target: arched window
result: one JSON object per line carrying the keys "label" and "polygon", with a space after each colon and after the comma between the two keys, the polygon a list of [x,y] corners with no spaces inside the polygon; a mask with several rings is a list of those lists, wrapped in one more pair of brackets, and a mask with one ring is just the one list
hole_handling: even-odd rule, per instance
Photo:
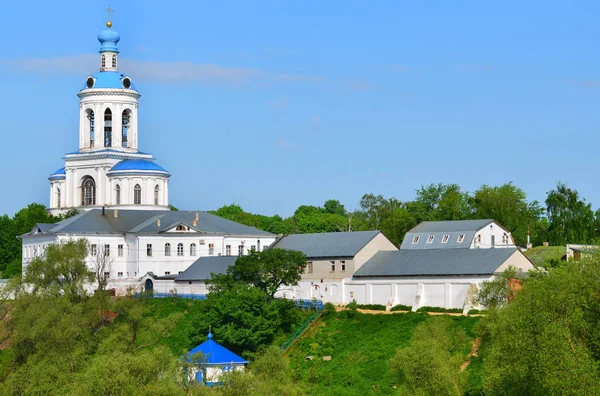
{"label": "arched window", "polygon": [[112,145],[112,113],[111,111],[108,107],[105,111],[104,116],[104,147],[111,147]]}
{"label": "arched window", "polygon": [[196,256],[196,244],[194,243],[193,242],[190,246],[190,256]]}
{"label": "arched window", "polygon": [[136,184],[134,188],[134,204],[136,205],[140,205],[141,203],[141,188],[139,184]]}
{"label": "arched window", "polygon": [[94,123],[94,113],[91,109],[87,109],[87,117],[89,121],[90,141],[90,147],[94,147],[95,132]]}
{"label": "arched window", "polygon": [[177,246],[177,256],[183,256],[184,250],[183,243],[179,243]]}
{"label": "arched window", "polygon": [[170,256],[171,254],[171,247],[170,243],[166,243],[165,246],[165,256]]}
{"label": "arched window", "polygon": [[96,204],[96,188],[95,183],[93,177],[87,176],[83,178],[81,186],[82,198],[82,206],[92,206]]}
{"label": "arched window", "polygon": [[60,188],[57,188],[56,193],[56,198],[57,202],[56,207],[60,208],[61,206],[61,192]]}
{"label": "arched window", "polygon": [[117,56],[118,55],[114,54],[112,56],[112,67],[115,68],[117,67]]}
{"label": "arched window", "polygon": [[129,110],[125,110],[122,114],[122,147],[128,147],[128,130],[130,126],[130,114],[131,114]]}
{"label": "arched window", "polygon": [[104,70],[106,62],[105,56],[103,53],[101,56],[101,70]]}
{"label": "arched window", "polygon": [[160,193],[159,185],[156,185],[154,189],[154,205],[159,205],[159,191]]}
{"label": "arched window", "polygon": [[115,189],[116,195],[115,203],[118,205],[122,204],[121,203],[121,189],[119,185],[117,185]]}

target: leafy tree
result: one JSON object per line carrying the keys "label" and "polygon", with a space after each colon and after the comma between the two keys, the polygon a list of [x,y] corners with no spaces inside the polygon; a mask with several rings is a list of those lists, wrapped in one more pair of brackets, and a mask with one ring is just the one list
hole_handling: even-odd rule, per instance
{"label": "leafy tree", "polygon": [[332,199],[325,201],[324,206],[325,212],[330,214],[334,214],[342,216],[346,216],[346,210],[343,204],[342,204],[337,200],[330,200]]}
{"label": "leafy tree", "polygon": [[390,363],[390,367],[401,383],[401,393],[416,395],[462,395],[461,388],[460,365],[465,359],[469,344],[464,331],[453,326],[450,317],[437,316],[417,325],[409,346],[397,350],[396,354]]}
{"label": "leafy tree", "polygon": [[520,279],[522,276],[517,268],[510,266],[506,270],[492,280],[483,282],[475,297],[475,302],[487,308],[499,308],[511,301],[517,291],[514,287],[511,287],[511,279]]}
{"label": "leafy tree", "polygon": [[172,211],[179,211],[179,209],[173,205],[171,204],[169,204],[169,210]]}
{"label": "leafy tree", "polygon": [[395,244],[401,243],[405,233],[417,224],[415,219],[406,208],[406,205],[394,198],[387,199],[380,195],[366,194],[361,198],[360,205],[364,213],[364,219],[368,228],[380,230]]}
{"label": "leafy tree", "polygon": [[246,225],[256,227],[262,230],[278,234],[282,234],[289,233],[289,227],[279,215],[270,216],[266,216],[245,212],[239,205],[231,204],[222,207],[215,211],[211,211],[212,214]]}
{"label": "leafy tree", "polygon": [[[249,255],[238,257],[234,265],[230,266],[227,271],[227,275],[236,282],[240,282],[251,285],[259,289],[267,298],[272,299],[280,286],[285,285],[292,286],[296,286],[300,280],[306,266],[306,258],[304,254],[298,251],[282,249],[269,249],[261,252],[255,252],[251,251]],[[214,279],[210,282],[214,284]]]}
{"label": "leafy tree", "polygon": [[559,395],[600,394],[598,363],[600,356],[600,336],[597,330],[600,320],[600,302],[597,291],[600,287],[600,267],[598,257],[594,257],[589,260],[571,263],[554,269],[545,275],[541,274],[525,282],[511,303],[499,310],[493,310],[484,320],[484,332],[480,352],[483,359],[483,386],[486,394],[503,395],[523,394],[534,395]]}
{"label": "leafy tree", "polygon": [[[473,217],[477,219],[493,219],[506,228],[511,231],[516,243],[522,245],[526,244],[528,229],[531,230],[531,225],[536,224],[540,221],[543,210],[537,201],[527,202],[526,195],[524,191],[511,183],[507,183],[501,186],[492,187],[485,185],[475,192],[472,201],[474,212]],[[534,231],[539,229],[534,227]]]}
{"label": "leafy tree", "polygon": [[453,184],[445,184],[439,183],[421,187],[420,189],[416,190],[416,198],[414,201],[407,203],[408,208],[418,224],[423,221],[463,220],[470,218],[472,214],[468,193],[462,192],[460,186]]}
{"label": "leafy tree", "polygon": [[48,245],[45,254],[34,259],[27,267],[23,280],[26,283],[32,286],[34,292],[49,292],[53,294],[59,294],[63,293],[71,298],[80,297],[85,294],[84,284],[91,280],[85,261],[87,254],[87,242],[84,238],[79,240],[73,240],[62,243]]}
{"label": "leafy tree", "polygon": [[548,192],[546,201],[548,218],[550,223],[548,232],[551,245],[564,245],[568,243],[579,243],[584,244],[592,242],[596,235],[594,227],[595,218],[590,203],[586,203],[584,199],[579,197],[578,191],[567,187],[564,183],[558,183],[556,189],[552,190]]}

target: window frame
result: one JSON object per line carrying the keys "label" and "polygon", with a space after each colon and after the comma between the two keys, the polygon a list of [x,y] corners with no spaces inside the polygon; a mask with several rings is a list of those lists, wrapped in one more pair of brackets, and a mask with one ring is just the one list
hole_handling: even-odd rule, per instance
{"label": "window frame", "polygon": [[117,247],[118,253],[117,251],[118,257],[123,257],[124,255],[124,245],[122,244],[118,244],[118,249]]}
{"label": "window frame", "polygon": [[444,244],[448,243],[450,235],[448,234],[444,234],[441,243]]}
{"label": "window frame", "polygon": [[196,256],[197,254],[197,250],[196,245],[195,243],[191,243],[190,246],[190,256]]}
{"label": "window frame", "polygon": [[164,255],[167,256],[171,256],[171,244],[167,242],[164,247]]}
{"label": "window frame", "polygon": [[227,256],[231,256],[231,245],[226,245],[225,248],[226,250],[225,255]]}
{"label": "window frame", "polygon": [[418,244],[418,243],[420,240],[420,236],[418,235],[414,236],[413,239],[412,244]]}
{"label": "window frame", "polygon": [[466,234],[459,234],[458,238],[457,239],[457,243],[462,243],[464,241],[465,235]]}
{"label": "window frame", "polygon": [[153,255],[153,248],[152,244],[147,244],[146,249],[147,257],[152,257]]}
{"label": "window frame", "polygon": [[314,262],[311,261],[307,262],[307,273],[313,273],[314,268],[313,267],[313,263]]}
{"label": "window frame", "polygon": [[434,242],[435,238],[435,234],[430,234],[432,235],[429,235],[426,243],[428,244],[432,244]]}
{"label": "window frame", "polygon": [[134,187],[134,199],[133,201],[134,205],[141,205],[142,203],[142,189],[140,185],[138,184],[137,183]]}
{"label": "window frame", "polygon": [[[91,244],[90,247],[90,255],[92,256],[96,256],[98,251],[97,248],[97,244]],[[34,252],[37,253],[37,248],[36,250],[34,245]]]}
{"label": "window frame", "polygon": [[177,256],[179,257],[184,256],[184,247],[183,243],[178,243],[177,246]]}

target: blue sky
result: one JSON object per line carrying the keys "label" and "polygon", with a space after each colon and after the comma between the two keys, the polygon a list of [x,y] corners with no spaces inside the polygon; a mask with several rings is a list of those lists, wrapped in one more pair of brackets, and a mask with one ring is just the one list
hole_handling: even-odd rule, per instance
{"label": "blue sky", "polygon": [[[404,200],[414,199],[414,190],[431,182],[457,183],[470,192],[483,184],[498,185],[511,181],[541,202],[560,179],[598,207],[600,191],[597,186],[600,115],[599,2],[507,1],[500,2],[462,1],[344,1],[166,2],[150,1],[112,1],[114,29],[120,33],[121,71],[131,75],[142,96],[140,106],[140,150],[154,154],[160,164],[171,172],[170,201],[182,209],[212,209],[235,202],[251,212],[289,216],[301,204],[321,205],[326,199],[337,199],[354,210],[363,194],[371,192]],[[2,119],[0,169],[3,177],[0,212],[11,214],[31,202],[49,203],[48,175],[63,165],[62,154],[75,150],[78,143],[78,93],[87,75],[97,71],[97,35],[104,27],[106,2],[66,0],[62,2],[11,2],[3,5],[3,49],[0,55],[0,115]]]}

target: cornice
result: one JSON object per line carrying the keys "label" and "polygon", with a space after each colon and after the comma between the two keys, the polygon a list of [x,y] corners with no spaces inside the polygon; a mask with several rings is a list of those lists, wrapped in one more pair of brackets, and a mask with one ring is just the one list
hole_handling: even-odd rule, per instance
{"label": "cornice", "polygon": [[135,91],[131,90],[117,89],[113,89],[107,88],[106,90],[96,89],[91,89],[80,92],[77,96],[81,99],[90,96],[106,96],[104,95],[113,96],[123,96],[132,97],[136,99],[140,99],[141,95]]}

